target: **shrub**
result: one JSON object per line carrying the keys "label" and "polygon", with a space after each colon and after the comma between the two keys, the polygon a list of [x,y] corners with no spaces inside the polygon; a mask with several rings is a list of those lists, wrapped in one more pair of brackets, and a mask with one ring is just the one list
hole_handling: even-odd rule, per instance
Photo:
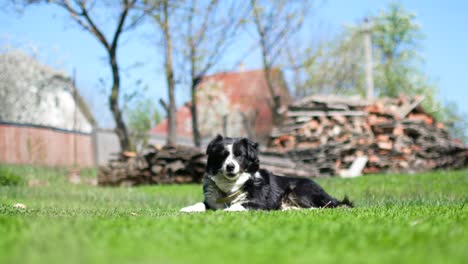
{"label": "shrub", "polygon": [[25,180],[20,176],[9,169],[3,168],[0,167],[0,186],[14,186],[23,185],[25,182]]}

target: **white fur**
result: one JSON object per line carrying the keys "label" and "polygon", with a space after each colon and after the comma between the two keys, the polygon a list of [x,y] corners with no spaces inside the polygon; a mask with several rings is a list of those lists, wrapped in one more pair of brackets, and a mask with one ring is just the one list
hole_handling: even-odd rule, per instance
{"label": "white fur", "polygon": [[262,177],[260,173],[261,172],[256,171],[258,172],[255,172],[254,177],[255,178],[261,179]]}
{"label": "white fur", "polygon": [[218,188],[222,191],[227,194],[230,194],[235,192],[242,188],[245,183],[246,182],[250,179],[251,175],[251,174],[244,172],[245,173],[241,173],[232,179],[226,177],[222,174],[219,174],[211,176],[211,178],[215,183]]}
{"label": "white fur", "polygon": [[229,207],[223,210],[225,211],[234,212],[243,211],[247,211],[247,209],[243,207],[240,203],[235,203],[237,204],[233,204]]}
{"label": "white fur", "polygon": [[241,192],[231,203],[231,205],[238,204],[242,204],[248,202],[247,197],[247,193],[245,192]]}
{"label": "white fur", "polygon": [[227,172],[226,168],[228,164],[233,164],[235,167],[233,171],[231,172],[234,174],[236,174],[240,172],[240,167],[239,163],[235,160],[235,157],[233,151],[233,144],[230,144],[226,146],[227,151],[228,149],[229,155],[226,159],[223,164],[223,170]]}
{"label": "white fur", "polygon": [[283,211],[296,210],[301,210],[302,208],[292,206],[290,207],[281,205],[280,209]]}
{"label": "white fur", "polygon": [[226,207],[224,204],[220,204],[216,202],[218,198],[222,197],[226,196],[225,195],[219,188],[212,179],[212,175],[205,174],[203,178],[203,185],[205,200],[206,204],[211,208],[216,209],[223,209]]}
{"label": "white fur", "polygon": [[194,205],[185,207],[180,210],[180,212],[189,212],[187,213],[196,212],[202,212],[206,211],[206,207],[204,203],[200,202],[195,204]]}

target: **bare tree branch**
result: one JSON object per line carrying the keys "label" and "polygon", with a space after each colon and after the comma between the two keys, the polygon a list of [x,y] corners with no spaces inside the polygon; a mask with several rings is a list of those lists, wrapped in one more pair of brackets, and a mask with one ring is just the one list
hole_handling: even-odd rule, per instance
{"label": "bare tree branch", "polygon": [[239,1],[230,1],[229,8],[219,10],[222,5],[227,5],[227,1],[212,0],[204,5],[195,0],[190,0],[187,7],[183,9],[184,18],[185,24],[183,36],[185,40],[183,50],[187,52],[184,55],[190,76],[191,103],[192,121],[192,129],[195,145],[200,147],[201,138],[198,126],[197,105],[197,92],[196,87],[206,73],[211,70],[226,52],[227,48],[232,44],[236,35],[249,12],[247,11],[249,6]]}
{"label": "bare tree branch", "polygon": [[106,38],[102,28],[101,29],[95,19],[90,15],[97,1],[74,0],[73,3],[68,0],[62,0],[60,1],[49,1],[50,3],[55,4],[67,11],[72,19],[86,31],[90,32],[104,47],[107,52],[109,65],[111,69],[113,79],[111,90],[109,97],[109,107],[112,112],[116,126],[115,130],[118,136],[122,150],[127,150],[131,148],[131,144],[128,132],[122,116],[122,112],[119,105],[120,81],[120,72],[117,60],[117,50],[119,39],[123,32],[127,29],[131,29],[137,26],[143,19],[143,14],[140,14],[138,18],[130,24],[126,25],[127,18],[131,10],[137,10],[137,0],[121,0],[118,18],[116,22],[116,26],[110,39]]}
{"label": "bare tree branch", "polygon": [[[277,59],[284,49],[289,38],[294,34],[299,31],[303,23],[303,17],[308,9],[307,4],[308,0],[294,2],[277,0],[275,1],[265,1],[261,3],[257,0],[251,0],[250,4],[252,8],[252,22],[257,34],[257,40],[260,47],[264,73],[268,88],[271,95],[271,101],[269,102],[273,115],[274,123],[278,123],[282,120],[279,111],[281,104],[281,99],[276,90],[273,77],[274,66]],[[297,6],[298,3],[302,5]]]}

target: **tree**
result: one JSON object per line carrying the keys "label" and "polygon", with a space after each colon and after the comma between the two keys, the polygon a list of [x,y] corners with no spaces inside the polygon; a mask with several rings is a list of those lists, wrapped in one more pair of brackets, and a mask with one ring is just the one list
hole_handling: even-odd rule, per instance
{"label": "tree", "polygon": [[[421,51],[423,34],[414,14],[405,10],[400,4],[391,3],[388,8],[370,17],[374,60],[374,77],[376,94],[381,97],[387,96],[396,97],[401,94],[410,95],[423,95],[425,99],[422,103],[423,107],[438,120],[444,122],[454,135],[463,135],[462,130],[464,122],[454,122],[454,120],[461,120],[459,113],[453,105],[443,106],[437,98],[437,86],[423,70],[423,56]],[[338,36],[329,41],[324,41],[319,47],[309,54],[304,68],[308,77],[296,89],[299,96],[320,92],[325,93],[333,93],[364,94],[364,57],[362,43],[362,26],[348,26]]]}
{"label": "tree", "polygon": [[171,21],[170,16],[172,12],[170,12],[171,5],[177,1],[164,0],[156,1],[151,2],[149,8],[147,8],[151,16],[158,26],[162,33],[162,39],[164,50],[164,61],[165,75],[168,92],[168,103],[164,102],[161,98],[160,102],[167,114],[168,126],[166,144],[171,145],[175,145],[177,140],[176,106],[175,95],[175,81],[172,57],[173,51]]}
{"label": "tree", "polygon": [[[113,115],[116,127],[115,131],[119,139],[120,146],[122,150],[129,150],[131,147],[128,130],[123,119],[122,112],[119,103],[119,97],[121,88],[120,75],[120,69],[117,58],[119,42],[122,35],[126,32],[135,28],[142,20],[145,14],[137,6],[137,0],[121,0],[115,9],[117,12],[117,16],[114,27],[111,34],[108,37],[104,30],[104,25],[99,24],[95,14],[97,11],[97,1],[76,0],[72,1],[64,0],[52,0],[46,1],[36,0],[29,0],[24,3],[40,3],[44,2],[55,5],[61,8],[69,14],[71,19],[78,24],[81,28],[95,37],[105,50],[107,54],[107,58],[108,64],[111,70],[112,78],[111,92],[108,99],[109,107]],[[109,7],[107,2],[106,9]]]}
{"label": "tree", "polygon": [[453,136],[466,140],[466,132],[468,127],[463,115],[454,103],[442,104],[437,97],[438,90],[437,86],[423,70],[423,64],[424,60],[421,52],[422,42],[424,36],[419,25],[416,20],[416,15],[407,11],[400,5],[395,3],[391,3],[388,8],[372,18],[373,24],[372,30],[374,47],[377,51],[377,60],[379,63],[375,69],[376,75],[376,85],[381,96],[398,96],[399,94],[416,95],[424,95],[425,99],[422,103],[423,107],[437,119],[445,124]]}
{"label": "tree", "polygon": [[[420,43],[423,35],[415,19],[415,15],[404,10],[399,4],[391,3],[388,9],[382,11],[377,15],[370,16],[372,37],[372,42],[375,65],[374,71],[376,92],[378,96],[397,96],[402,92],[411,94],[423,92],[425,90],[432,92],[427,78],[421,69]],[[309,59],[305,66],[309,75],[304,85],[312,92],[329,92],[333,93],[346,91],[362,94],[364,90],[364,79],[363,25],[345,27],[340,33],[329,41],[322,41],[318,49],[308,55]]]}
{"label": "tree", "polygon": [[364,78],[362,41],[357,34],[345,31],[341,34],[333,37],[329,40],[322,40],[314,46],[308,47],[304,54],[288,56],[290,61],[297,61],[300,56],[305,57],[301,63],[293,68],[295,84],[294,89],[296,98],[300,98],[312,94],[364,94]]}
{"label": "tree", "polygon": [[136,150],[141,150],[147,145],[149,138],[148,131],[155,125],[161,121],[161,117],[160,114],[152,100],[148,99],[142,99],[132,104],[134,106],[126,109],[125,114],[126,120],[130,131],[130,135],[132,143],[132,147]]}
{"label": "tree", "polygon": [[372,16],[371,20],[373,25],[371,29],[372,33],[372,41],[377,57],[378,65],[376,71],[376,84],[378,88],[379,94],[393,97],[397,96],[403,91],[408,91],[419,90],[420,86],[424,85],[424,80],[414,80],[411,75],[416,74],[420,76],[424,74],[420,71],[421,57],[419,53],[423,36],[420,27],[415,20],[415,15],[403,9],[401,5],[395,3],[391,3],[387,10],[383,10],[377,15]]}
{"label": "tree", "polygon": [[201,138],[198,120],[198,113],[197,86],[202,80],[204,75],[214,67],[219,61],[233,42],[238,32],[248,13],[248,6],[241,1],[225,1],[211,0],[205,3],[201,1],[193,0],[187,0],[181,10],[181,34],[180,49],[183,53],[183,59],[188,70],[190,78],[189,82],[191,97],[191,102],[190,106],[192,117],[192,128],[193,138],[195,146],[200,147],[201,143]]}
{"label": "tree", "polygon": [[391,3],[387,9],[382,11],[377,15],[372,16],[372,41],[375,51],[377,64],[375,70],[375,86],[378,92],[379,96],[386,96],[395,97],[401,94],[412,95],[424,95],[425,99],[422,103],[423,107],[440,121],[444,121],[444,108],[437,99],[437,86],[430,79],[423,70],[423,57],[421,53],[422,42],[424,36],[419,25],[416,20],[416,15],[407,11],[399,4],[395,3]]}
{"label": "tree", "polygon": [[252,22],[255,33],[257,37],[257,42],[261,50],[262,63],[268,88],[271,95],[271,100],[270,105],[273,116],[274,123],[280,123],[281,117],[278,110],[281,106],[281,98],[277,93],[274,82],[273,70],[275,63],[281,52],[284,49],[289,38],[299,31],[303,24],[304,16],[309,8],[309,2],[305,0],[299,1],[276,0],[272,1],[251,0],[250,3],[252,11]]}
{"label": "tree", "polygon": [[449,102],[444,105],[443,110],[441,113],[441,119],[454,137],[459,139],[468,144],[468,115],[460,110],[457,104],[453,102]]}

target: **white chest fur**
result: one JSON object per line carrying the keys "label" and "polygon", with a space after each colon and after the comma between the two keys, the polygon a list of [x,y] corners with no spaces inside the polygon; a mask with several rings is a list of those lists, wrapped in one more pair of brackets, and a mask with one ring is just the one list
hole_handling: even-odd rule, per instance
{"label": "white chest fur", "polygon": [[[205,175],[203,181],[204,189],[205,201],[211,208],[216,209],[223,209],[238,203],[240,205],[247,201],[247,194],[241,190],[246,181],[250,179],[251,175],[247,173],[244,173],[234,180],[227,180],[224,176],[220,175]],[[220,203],[219,199],[225,198],[228,194],[229,195],[240,191],[233,200],[227,203]]]}
{"label": "white chest fur", "polygon": [[210,177],[215,183],[218,188],[223,192],[227,194],[230,194],[235,192],[242,188],[245,183],[252,177],[249,173],[242,173],[234,180],[230,180],[225,177],[222,175],[218,175],[210,176]]}

